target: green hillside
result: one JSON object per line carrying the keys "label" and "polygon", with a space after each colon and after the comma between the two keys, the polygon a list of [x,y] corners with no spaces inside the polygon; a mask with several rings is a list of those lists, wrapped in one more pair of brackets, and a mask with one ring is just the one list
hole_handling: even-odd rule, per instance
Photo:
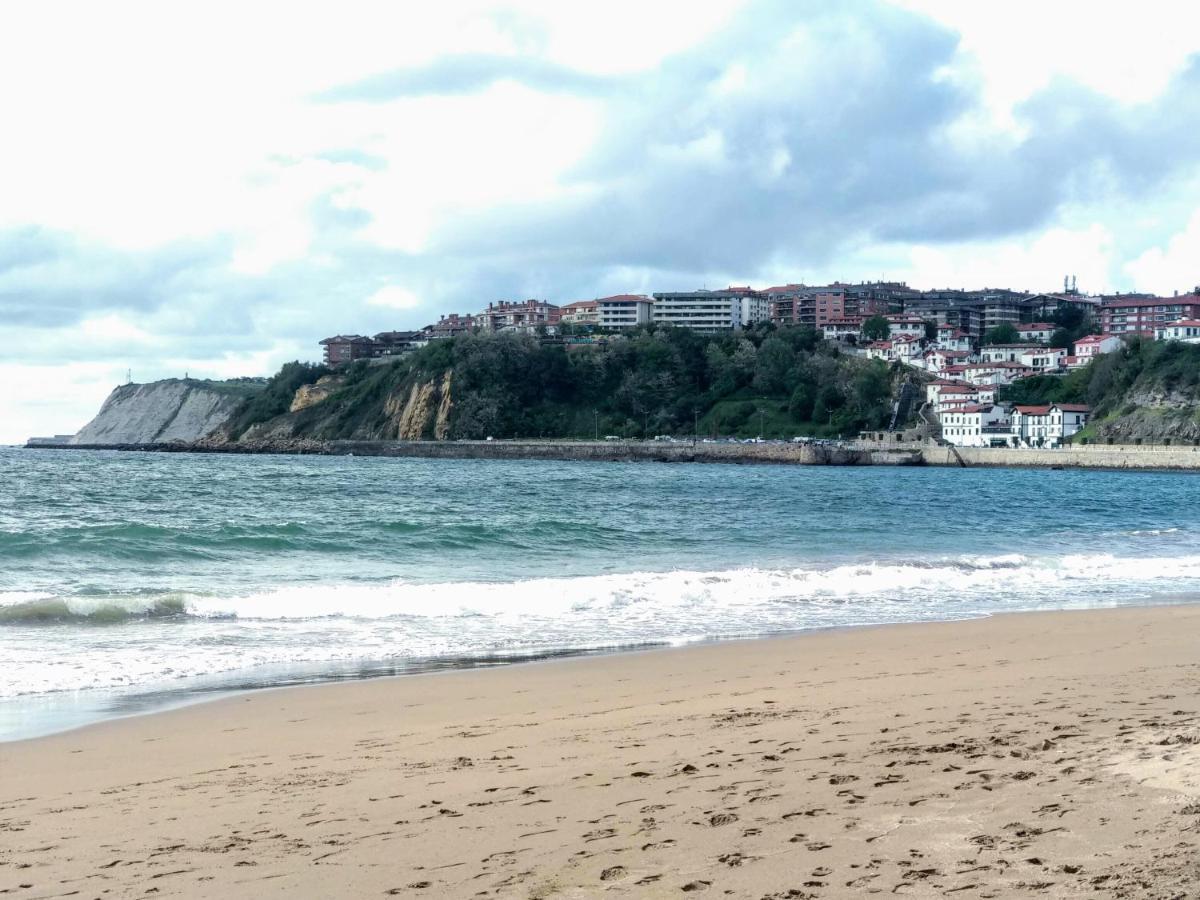
{"label": "green hillside", "polygon": [[[239,411],[229,429],[232,438],[264,436],[360,439],[406,437],[495,438],[690,435],[697,426],[700,434],[777,437],[853,435],[862,429],[886,427],[890,418],[894,373],[883,363],[850,356],[809,329],[777,329],[767,326],[729,335],[705,336],[686,329],[650,328],[611,340],[604,347],[569,345],[528,336],[477,334],[439,341],[386,365],[357,364],[331,378],[323,367],[291,362]],[[287,412],[298,387],[316,385],[329,395],[305,410]]]}

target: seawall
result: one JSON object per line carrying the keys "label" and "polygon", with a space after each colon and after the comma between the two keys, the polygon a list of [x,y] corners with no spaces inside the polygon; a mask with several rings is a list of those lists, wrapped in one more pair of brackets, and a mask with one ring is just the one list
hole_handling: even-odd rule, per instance
{"label": "seawall", "polygon": [[919,449],[924,464],[939,466],[987,467],[1082,468],[1200,471],[1200,447],[1160,447],[1088,445],[1059,449],[959,448],[928,446]]}
{"label": "seawall", "polygon": [[856,443],[843,445],[696,443],[561,441],[544,440],[466,441],[321,441],[296,439],[287,441],[134,443],[119,444],[27,445],[31,449],[94,449],[128,451],[190,453],[337,455],[456,459],[562,460],[854,466],[931,466],[977,468],[1082,468],[1191,471],[1200,472],[1200,447],[1089,446],[1051,450],[996,448],[961,448],[916,444],[879,445]]}
{"label": "seawall", "polygon": [[560,441],[336,441],[291,440],[237,443],[205,441],[190,443],[134,443],[114,445],[75,444],[54,449],[97,449],[127,451],[205,453],[339,455],[460,459],[492,459],[677,462],[850,466],[875,465],[923,465],[919,449],[866,449],[834,445],[697,443]]}

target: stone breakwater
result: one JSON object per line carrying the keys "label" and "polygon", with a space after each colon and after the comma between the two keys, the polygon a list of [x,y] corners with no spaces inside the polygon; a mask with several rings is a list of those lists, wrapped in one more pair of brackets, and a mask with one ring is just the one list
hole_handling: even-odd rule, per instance
{"label": "stone breakwater", "polygon": [[847,445],[663,443],[659,442],[531,441],[323,441],[307,439],[277,439],[230,442],[203,440],[194,442],[51,445],[27,445],[32,449],[95,449],[123,451],[249,454],[342,455],[458,459],[622,461],[854,466],[894,465],[901,466],[1083,468],[1200,471],[1200,448],[1186,447],[1090,446],[1052,450],[992,448],[954,448],[932,445],[876,446],[864,443]]}
{"label": "stone breakwater", "polygon": [[460,459],[526,459],[603,461],[633,461],[856,466],[865,465],[922,465],[920,450],[864,449],[830,445],[774,444],[726,444],[641,442],[547,441],[324,441],[305,439],[281,440],[228,442],[211,441],[101,445],[76,444],[66,449],[97,449],[123,451],[252,454],[344,455]]}

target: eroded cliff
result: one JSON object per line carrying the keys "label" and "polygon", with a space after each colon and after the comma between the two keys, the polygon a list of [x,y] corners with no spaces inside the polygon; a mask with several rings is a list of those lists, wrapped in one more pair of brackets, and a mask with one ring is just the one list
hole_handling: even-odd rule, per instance
{"label": "eroded cliff", "polygon": [[142,443],[189,442],[204,438],[225,424],[256,386],[245,383],[211,382],[187,379],[170,379],[150,383],[121,385],[113,390],[94,419],[86,425],[72,438],[71,443],[94,445]]}

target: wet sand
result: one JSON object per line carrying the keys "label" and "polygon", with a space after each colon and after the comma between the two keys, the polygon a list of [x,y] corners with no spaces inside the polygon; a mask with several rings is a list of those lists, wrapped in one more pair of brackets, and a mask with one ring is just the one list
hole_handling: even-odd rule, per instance
{"label": "wet sand", "polygon": [[1200,606],[1009,615],[970,622],[885,627],[256,693],[0,747],[0,897],[663,897],[832,898],[895,894],[916,897],[1196,897],[1200,888]]}

